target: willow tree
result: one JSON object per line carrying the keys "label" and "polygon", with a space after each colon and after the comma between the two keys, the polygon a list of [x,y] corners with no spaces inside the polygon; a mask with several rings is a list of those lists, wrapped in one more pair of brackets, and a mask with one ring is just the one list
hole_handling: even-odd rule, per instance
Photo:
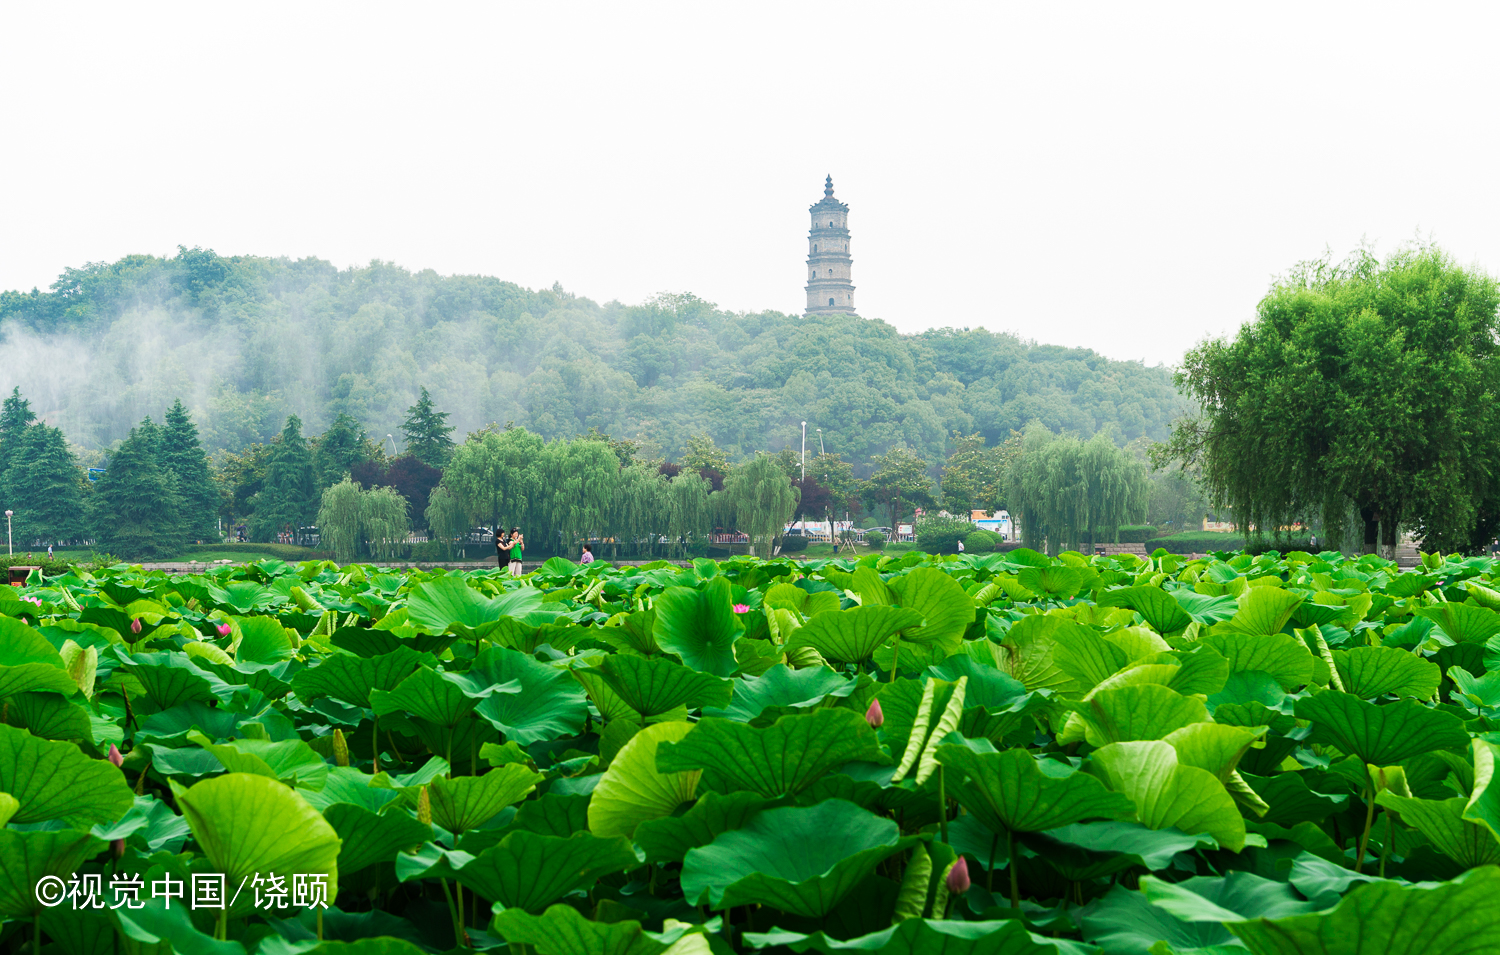
{"label": "willow tree", "polygon": [[361,518],[362,490],[347,474],[343,480],[329,487],[322,493],[317,518],[321,544],[333,552],[335,560],[342,564],[352,563],[356,557],[361,537]]}
{"label": "willow tree", "polygon": [[446,486],[441,484],[432,490],[424,516],[433,538],[443,543],[445,551],[450,558],[454,556],[455,548],[460,547],[467,538],[472,528],[472,522],[457,496]]}
{"label": "willow tree", "polygon": [[664,531],[663,520],[667,512],[668,479],[656,468],[644,463],[636,463],[619,470],[614,483],[608,516],[606,537],[612,538],[614,555],[619,556],[623,542],[630,549],[641,548],[649,552],[653,539]]}
{"label": "willow tree", "polygon": [[670,504],[667,528],[668,540],[677,546],[679,554],[685,553],[687,546],[693,541],[705,537],[712,528],[712,484],[697,473],[683,472],[670,480]]}
{"label": "willow tree", "polygon": [[545,533],[558,535],[564,551],[569,552],[571,543],[600,534],[613,503],[620,473],[619,458],[606,442],[582,438],[569,441],[555,441],[548,445],[540,460],[541,486],[548,489],[546,512],[550,524]]}
{"label": "willow tree", "polygon": [[445,470],[442,483],[447,486],[474,520],[495,527],[502,524],[519,525],[526,520],[539,486],[535,465],[544,450],[544,439],[521,428],[513,427],[500,432],[488,429],[470,434],[466,441],[454,449]]}
{"label": "willow tree", "polygon": [[1430,549],[1472,547],[1492,534],[1500,512],[1500,491],[1493,477],[1500,465],[1500,411],[1493,397],[1500,392],[1500,290],[1489,274],[1458,266],[1436,247],[1399,250],[1383,264],[1365,251],[1338,265],[1328,258],[1299,265],[1275,283],[1259,304],[1257,317],[1231,340],[1211,339],[1188,353],[1177,377],[1179,387],[1202,406],[1200,415],[1176,423],[1170,442],[1156,451],[1156,461],[1198,466],[1215,505],[1229,505],[1257,537],[1320,511],[1327,529],[1341,528],[1346,509],[1354,509],[1363,527],[1363,551],[1394,557],[1400,524],[1413,526]]}
{"label": "willow tree", "polygon": [[1064,548],[1078,551],[1086,542],[1090,550],[1102,539],[1116,540],[1119,526],[1141,520],[1149,502],[1150,482],[1144,465],[1132,455],[1118,448],[1102,431],[1085,443],[1073,434],[1055,435],[1035,421],[1027,428],[1007,472],[1006,495],[1020,524],[1024,541],[1033,548],[1045,547],[1054,555]]}
{"label": "willow tree", "polygon": [[408,540],[410,533],[408,502],[396,489],[387,487],[375,487],[363,493],[361,503],[361,528],[366,542],[374,558],[388,560],[396,557],[400,549]]}
{"label": "willow tree", "polygon": [[733,509],[736,526],[751,539],[751,553],[772,556],[774,542],[794,513],[798,499],[797,492],[773,457],[758,452],[750,461],[736,467],[726,480],[723,492],[725,505]]}

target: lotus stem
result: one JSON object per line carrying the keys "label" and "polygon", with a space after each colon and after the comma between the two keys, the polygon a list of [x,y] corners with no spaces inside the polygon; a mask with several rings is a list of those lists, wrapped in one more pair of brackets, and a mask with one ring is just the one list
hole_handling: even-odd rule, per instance
{"label": "lotus stem", "polygon": [[380,772],[379,761],[378,718],[378,713],[372,717],[372,747],[373,751],[372,774],[377,774]]}
{"label": "lotus stem", "polygon": [[1386,878],[1386,871],[1387,861],[1391,851],[1391,847],[1394,840],[1394,824],[1389,809],[1385,814],[1385,818],[1387,822],[1387,834],[1384,845],[1382,849],[1379,872],[1380,878]]}
{"label": "lotus stem", "polygon": [[454,904],[454,900],[446,879],[439,880],[452,920],[456,948],[462,945],[464,934],[459,914]]}
{"label": "lotus stem", "polygon": [[889,682],[894,683],[897,677],[899,669],[899,648],[900,636],[898,632],[893,638],[892,645],[893,654],[892,665]]}
{"label": "lotus stem", "polygon": [[948,812],[946,800],[944,768],[940,763],[937,772],[940,815],[940,835],[943,842],[948,844]]}
{"label": "lotus stem", "polygon": [[1375,804],[1374,799],[1373,784],[1366,786],[1365,793],[1367,808],[1363,831],[1358,845],[1354,870],[1357,874],[1362,871],[1362,867],[1373,822]]}
{"label": "lotus stem", "polygon": [[992,841],[990,855],[988,860],[986,884],[986,891],[993,894],[993,877],[994,873],[995,857],[998,848],[999,836],[998,832],[992,836]]}
{"label": "lotus stem", "polygon": [[1016,856],[1013,831],[1007,830],[1008,868],[1010,888],[1011,907],[1019,913],[1020,909],[1018,869],[1018,860]]}

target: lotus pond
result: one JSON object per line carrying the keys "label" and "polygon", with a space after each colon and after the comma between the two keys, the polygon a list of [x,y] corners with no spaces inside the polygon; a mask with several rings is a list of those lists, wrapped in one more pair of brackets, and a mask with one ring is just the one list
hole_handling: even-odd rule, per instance
{"label": "lotus pond", "polygon": [[386,574],[376,567],[266,561],[180,577],[123,566],[43,578],[0,591],[0,946],[37,955],[412,953],[470,949],[548,955],[795,953],[1465,953],[1500,952],[1500,730],[1500,567],[1487,559],[1429,556],[1411,573],[1378,558],[1323,554],[1052,558],[1024,550],[1005,554],[796,562],[741,559],[621,568],[553,560],[522,580],[492,572]]}

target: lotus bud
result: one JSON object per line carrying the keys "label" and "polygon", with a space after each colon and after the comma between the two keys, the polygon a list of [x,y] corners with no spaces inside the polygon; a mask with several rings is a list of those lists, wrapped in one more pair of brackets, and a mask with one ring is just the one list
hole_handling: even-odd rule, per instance
{"label": "lotus bud", "polygon": [[230,634],[231,630],[230,624],[226,623],[220,623],[216,629],[220,636],[226,636]]}
{"label": "lotus bud", "polygon": [[122,754],[114,743],[110,743],[107,760],[118,768],[123,766],[124,758]]}
{"label": "lotus bud", "polygon": [[948,873],[946,879],[946,887],[951,895],[961,895],[968,891],[971,884],[966,858],[961,855]]}
{"label": "lotus bud", "polygon": [[749,612],[750,609],[748,605],[744,604],[733,604],[733,612],[737,614],[743,614]]}
{"label": "lotus bud", "polygon": [[350,766],[348,743],[341,729],[335,728],[333,735],[333,750],[336,766],[345,767]]}
{"label": "lotus bud", "polygon": [[417,809],[417,815],[418,821],[426,825],[431,825],[432,821],[432,812],[428,787],[424,786],[420,789],[418,800]]}
{"label": "lotus bud", "polygon": [[871,703],[865,715],[866,720],[872,729],[879,729],[883,724],[884,720],[883,711],[878,699],[874,699]]}
{"label": "lotus bud", "polygon": [[130,627],[131,632],[135,634],[140,634],[142,630],[141,620],[138,617],[132,620]]}

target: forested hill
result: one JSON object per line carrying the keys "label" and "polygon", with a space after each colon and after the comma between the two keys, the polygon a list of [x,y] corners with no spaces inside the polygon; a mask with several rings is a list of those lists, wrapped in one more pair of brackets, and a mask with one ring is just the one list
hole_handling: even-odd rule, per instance
{"label": "forested hill", "polygon": [[[1114,425],[1117,440],[1166,437],[1170,420],[1185,406],[1165,369],[1106,359],[1090,351],[1034,344],[1009,334],[948,328],[903,336],[879,319],[724,312],[690,295],[664,295],[645,305],[598,304],[560,289],[532,291],[495,278],[408,271],[385,262],[343,271],[318,259],[227,257],[192,248],[170,259],[139,255],[69,270],[46,292],[0,292],[0,393],[18,385],[44,419],[84,447],[105,448],[148,414],[158,420],[179,395],[201,426],[206,447],[234,449],[275,436],[288,414],[301,415],[308,433],[318,433],[341,411],[357,418],[376,439],[400,432],[400,422],[424,385],[462,434],[490,423],[515,422],[547,437],[572,435],[593,427],[673,457],[694,433],[706,432],[734,457],[796,443],[804,419],[812,446],[820,426],[828,449],[858,464],[900,442],[937,461],[951,432],[983,432],[992,444],[1037,418],[1051,428],[1087,434]],[[933,315],[932,324],[963,321],[960,316]]]}

